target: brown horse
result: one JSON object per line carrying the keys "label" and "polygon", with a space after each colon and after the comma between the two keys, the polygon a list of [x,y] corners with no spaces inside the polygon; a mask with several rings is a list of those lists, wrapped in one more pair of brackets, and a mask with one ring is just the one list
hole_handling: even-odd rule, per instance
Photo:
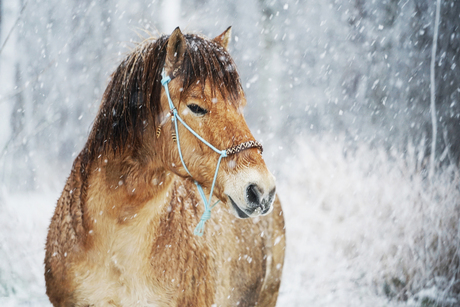
{"label": "brown horse", "polygon": [[[246,125],[242,112],[246,100],[234,62],[226,50],[231,28],[212,40],[189,34],[184,36],[178,28],[170,35],[144,41],[116,69],[104,94],[100,109],[85,147],[75,160],[51,222],[46,243],[45,274],[47,293],[53,306],[276,306],[284,258],[285,242],[284,222],[280,204],[275,195],[275,183],[262,158],[261,149]],[[162,71],[171,80],[167,86],[174,109],[187,125],[205,140],[220,150],[228,149],[216,178],[212,202],[221,201],[213,210],[202,237],[196,236],[193,231],[204,211],[194,179],[204,187],[205,192],[210,193],[219,155],[179,122],[177,132],[173,124],[166,89],[161,82]]]}

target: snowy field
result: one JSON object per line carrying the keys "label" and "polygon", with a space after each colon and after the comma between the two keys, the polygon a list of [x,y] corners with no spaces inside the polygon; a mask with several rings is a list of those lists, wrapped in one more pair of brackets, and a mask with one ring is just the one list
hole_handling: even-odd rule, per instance
{"label": "snowy field", "polygon": [[[397,299],[389,300],[385,293],[393,297],[398,293],[392,293],[394,286],[384,281],[397,278],[400,270],[416,270],[416,264],[405,258],[408,248],[416,249],[418,244],[412,235],[419,230],[427,232],[427,221],[421,222],[417,207],[430,205],[430,199],[423,191],[421,176],[417,174],[417,157],[413,157],[413,165],[407,157],[404,164],[397,156],[391,157],[382,151],[364,148],[348,153],[343,152],[344,140],[320,140],[312,138],[307,142],[302,140],[292,145],[298,154],[277,167],[278,191],[284,206],[287,231],[287,246],[285,266],[278,306],[351,306],[355,307],[384,306],[437,306],[417,303],[412,292],[410,303],[403,303]],[[0,207],[0,273],[0,306],[50,306],[45,293],[43,272],[44,244],[48,225],[60,190],[23,194],[10,194],[4,190]],[[447,300],[437,288],[436,282],[432,282],[429,291],[425,289],[425,301]],[[438,205],[446,205],[437,211],[445,213],[453,208],[447,206],[458,198],[458,191],[442,202],[438,200]],[[431,284],[413,272],[412,280],[405,283],[422,283],[425,288]],[[458,218],[458,213],[451,212],[452,218]],[[450,188],[447,184],[443,184],[445,192]],[[432,215],[433,222],[437,215]]]}
{"label": "snowy field", "polygon": [[45,293],[44,268],[43,262],[45,254],[44,250],[47,228],[53,212],[56,201],[59,196],[59,192],[29,193],[20,195],[16,194],[11,195],[3,191],[0,209],[0,306],[51,306]]}

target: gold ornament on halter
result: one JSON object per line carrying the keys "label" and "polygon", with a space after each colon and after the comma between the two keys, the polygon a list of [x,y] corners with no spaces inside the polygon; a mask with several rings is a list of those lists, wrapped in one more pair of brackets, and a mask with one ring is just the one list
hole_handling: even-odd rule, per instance
{"label": "gold ornament on halter", "polygon": [[159,126],[158,127],[156,131],[156,137],[159,138],[161,133],[161,130],[162,126],[161,125]]}
{"label": "gold ornament on halter", "polygon": [[172,132],[172,138],[175,143],[177,140],[175,132]]}

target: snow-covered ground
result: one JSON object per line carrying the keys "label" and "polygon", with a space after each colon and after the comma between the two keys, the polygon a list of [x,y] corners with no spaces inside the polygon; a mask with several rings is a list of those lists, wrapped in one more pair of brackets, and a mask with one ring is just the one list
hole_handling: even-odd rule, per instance
{"label": "snow-covered ground", "polygon": [[47,228],[53,212],[56,201],[59,196],[58,192],[51,192],[16,194],[9,194],[3,190],[0,200],[0,306],[51,306],[45,293],[44,270],[43,260],[45,255],[44,250]]}

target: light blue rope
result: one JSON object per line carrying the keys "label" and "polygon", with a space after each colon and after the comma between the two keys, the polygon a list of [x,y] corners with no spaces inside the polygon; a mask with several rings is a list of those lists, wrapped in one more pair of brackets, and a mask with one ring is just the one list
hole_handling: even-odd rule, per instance
{"label": "light blue rope", "polygon": [[194,179],[195,184],[204,203],[205,210],[201,217],[200,221],[196,227],[194,231],[194,235],[201,236],[203,235],[204,231],[205,222],[211,218],[211,209],[220,201],[217,201],[214,205],[210,206],[210,204],[218,172],[222,158],[227,156],[226,150],[219,150],[205,140],[186,124],[182,118],[178,114],[177,110],[174,106],[169,92],[168,83],[172,80],[168,75],[167,77],[163,68],[162,74],[162,78],[161,83],[165,89],[166,94],[168,99],[169,106],[171,110],[172,114],[172,120],[174,124],[177,141],[177,145],[180,158],[182,165],[189,175],[193,178],[190,172],[186,166],[181,152],[180,141],[177,123],[177,119],[196,137],[206,145],[220,155],[217,164],[211,188],[209,198],[207,200],[201,185]]}

